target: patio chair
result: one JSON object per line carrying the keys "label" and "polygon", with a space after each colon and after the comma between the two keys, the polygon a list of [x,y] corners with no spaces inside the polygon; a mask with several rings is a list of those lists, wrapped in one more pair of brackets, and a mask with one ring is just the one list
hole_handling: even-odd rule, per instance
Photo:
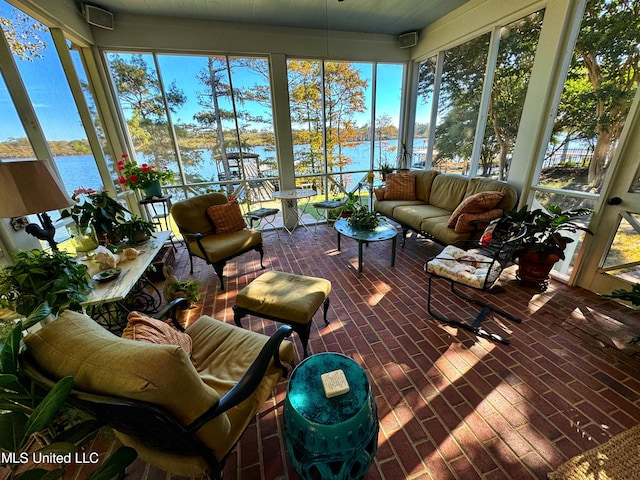
{"label": "patio chair", "polygon": [[201,258],[212,265],[220,280],[221,289],[224,290],[223,270],[228,260],[253,250],[260,252],[260,265],[264,270],[263,259],[264,255],[261,231],[246,228],[246,224],[237,202],[228,202],[227,197],[219,193],[210,193],[187,199],[173,204],[171,208],[171,214],[182,235],[188,250],[190,263],[190,273],[193,273],[193,256]]}
{"label": "patio chair", "polygon": [[127,328],[132,330],[128,338],[121,338],[104,329],[90,317],[67,309],[58,318],[26,336],[20,362],[23,371],[36,383],[48,390],[62,377],[73,376],[74,384],[67,402],[92,415],[100,422],[111,427],[122,443],[135,449],[142,460],[168,472],[187,477],[208,475],[215,479],[221,478],[225,460],[265,402],[270,397],[277,382],[287,374],[294,355],[292,342],[284,339],[293,332],[290,326],[282,326],[270,337],[204,316],[180,332],[167,323],[134,313]]}
{"label": "patio chair", "polygon": [[[445,323],[471,331],[480,336],[509,345],[509,338],[485,330],[481,325],[491,311],[516,323],[522,322],[520,318],[478,298],[467,294],[456,288],[456,285],[469,287],[488,295],[504,291],[496,285],[503,270],[512,260],[514,252],[524,235],[524,231],[513,231],[508,219],[503,218],[492,221],[479,242],[465,242],[469,248],[465,249],[455,245],[448,245],[440,253],[425,264],[425,272],[429,275],[428,284],[427,311],[434,318]],[[470,321],[455,319],[433,310],[432,305],[432,284],[436,278],[449,282],[451,291],[457,298],[481,308],[480,312]],[[455,310],[463,311],[463,307]]]}
{"label": "patio chair", "polygon": [[[264,232],[266,226],[270,226],[280,241],[280,235],[279,237],[280,230],[274,223],[277,216],[280,211],[280,209],[273,207],[265,207],[263,204],[262,196],[259,191],[257,196],[258,201],[252,205],[257,208],[247,211],[243,216],[249,221],[249,228],[254,229],[254,222],[256,222],[256,229],[258,229],[262,232]],[[251,185],[259,182],[253,182]]]}
{"label": "patio chair", "polygon": [[[345,200],[323,200],[325,201],[314,202],[312,205],[318,214],[322,216],[326,216],[327,224],[331,221],[329,213],[336,210],[338,218],[344,208],[345,204]],[[319,221],[317,219],[314,228],[314,235],[316,235],[318,225]]]}

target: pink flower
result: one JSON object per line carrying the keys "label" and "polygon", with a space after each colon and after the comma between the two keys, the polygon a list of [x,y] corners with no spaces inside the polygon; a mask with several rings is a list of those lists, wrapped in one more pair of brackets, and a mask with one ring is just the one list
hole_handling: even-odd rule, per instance
{"label": "pink flower", "polygon": [[119,184],[123,185],[127,183],[127,179],[122,176],[119,176],[118,181]]}

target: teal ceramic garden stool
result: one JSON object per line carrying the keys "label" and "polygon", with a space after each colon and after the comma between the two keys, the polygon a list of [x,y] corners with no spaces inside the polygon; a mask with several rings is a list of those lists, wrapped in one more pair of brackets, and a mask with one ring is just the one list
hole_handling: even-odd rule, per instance
{"label": "teal ceramic garden stool", "polygon": [[[339,353],[321,353],[306,358],[293,371],[289,380],[284,408],[284,433],[288,454],[293,466],[303,480],[322,479],[356,480],[363,478],[368,470],[377,450],[377,441],[379,425],[375,401],[365,371],[352,359]],[[349,392],[329,398],[325,396],[321,375],[336,370],[343,370],[349,387]]]}

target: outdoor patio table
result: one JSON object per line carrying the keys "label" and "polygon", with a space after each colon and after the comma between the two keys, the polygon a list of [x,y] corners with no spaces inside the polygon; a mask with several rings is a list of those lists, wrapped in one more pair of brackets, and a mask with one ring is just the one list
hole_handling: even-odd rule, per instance
{"label": "outdoor patio table", "polygon": [[337,232],[337,246],[338,252],[341,248],[341,234],[358,241],[358,273],[362,272],[363,255],[362,250],[362,245],[371,242],[382,241],[392,239],[391,266],[395,265],[396,240],[398,231],[394,226],[381,219],[378,226],[373,229],[367,229],[357,228],[350,225],[345,217],[337,221],[334,225]]}
{"label": "outdoor patio table", "polygon": [[[311,197],[317,194],[316,190],[308,189],[292,189],[288,190],[275,191],[271,196],[275,199],[279,199],[285,201],[286,207],[286,212],[295,212],[296,217],[296,221],[291,229],[288,228],[286,218],[284,220],[283,228],[291,235],[298,225],[301,225],[311,233],[308,227],[304,222],[302,218],[302,214],[308,205]],[[302,209],[298,209],[296,201],[306,199]]]}

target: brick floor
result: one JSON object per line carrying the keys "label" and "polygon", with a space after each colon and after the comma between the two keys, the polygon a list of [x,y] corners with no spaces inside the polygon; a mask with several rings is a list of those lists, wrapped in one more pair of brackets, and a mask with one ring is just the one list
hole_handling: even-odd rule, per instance
{"label": "brick floor", "polygon": [[[265,268],[328,278],[333,284],[328,326],[323,325],[320,312],[314,320],[309,346],[312,353],[335,351],[351,356],[367,371],[376,400],[380,424],[378,453],[365,479],[491,479],[541,479],[572,456],[601,443],[636,424],[640,415],[640,354],[626,342],[640,329],[638,314],[581,289],[571,288],[552,280],[545,293],[519,286],[513,266],[500,277],[506,292],[490,296],[491,300],[523,318],[522,324],[489,320],[487,326],[510,337],[511,345],[497,344],[433,320],[426,312],[426,277],[423,271],[424,262],[441,249],[427,239],[410,237],[404,248],[398,247],[395,267],[390,267],[390,242],[373,243],[364,248],[364,272],[357,274],[357,243],[343,238],[341,251],[337,252],[335,234],[324,226],[315,237],[300,227],[292,235],[264,233]],[[230,456],[225,467],[225,478],[280,480],[298,478],[289,461],[283,442],[282,410],[286,381],[282,381]],[[175,270],[178,279],[196,279],[202,282],[202,304],[191,313],[191,321],[202,312],[232,324],[235,293],[262,273],[257,252],[251,252],[231,261],[226,268],[226,291],[221,291],[212,268],[196,258],[193,276],[183,247],[179,248]],[[456,315],[469,312],[440,284],[434,297],[435,306]],[[154,479],[171,477],[139,460],[130,467],[128,477]],[[246,328],[269,334],[276,330],[273,322],[249,316],[242,322]],[[85,478],[84,469],[68,472],[68,478]],[[298,360],[302,351],[298,338],[294,338]],[[113,444],[101,438],[101,447],[112,448]]]}

